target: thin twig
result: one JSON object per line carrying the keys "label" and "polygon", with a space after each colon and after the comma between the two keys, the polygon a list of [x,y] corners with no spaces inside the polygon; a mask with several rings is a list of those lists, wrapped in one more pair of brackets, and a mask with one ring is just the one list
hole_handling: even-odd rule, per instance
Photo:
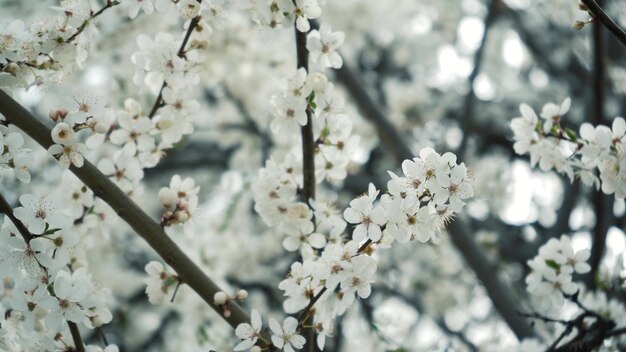
{"label": "thin twig", "polygon": [[72,36],[68,38],[66,42],[70,43],[78,37],[84,30],[87,26],[89,22],[101,15],[104,11],[110,8],[119,4],[120,4],[120,1],[115,1],[107,0],[107,1],[106,5],[96,12],[92,14],[91,15],[88,19],[84,21],[78,29]]}
{"label": "thin twig", "polygon": [[603,24],[623,45],[626,45],[626,32],[613,21],[604,11],[596,1],[592,0],[580,0],[588,9],[595,19]]}
{"label": "thin twig", "polygon": [[[180,58],[186,58],[186,46],[194,29],[195,29],[200,21],[201,17],[197,16],[192,19],[186,32],[183,40],[176,55]],[[156,113],[160,107],[164,106],[163,95],[163,90],[168,84],[164,81],[160,89],[157,97],[154,103],[148,116],[149,118],[153,118]],[[199,4],[203,0],[198,0]]]}

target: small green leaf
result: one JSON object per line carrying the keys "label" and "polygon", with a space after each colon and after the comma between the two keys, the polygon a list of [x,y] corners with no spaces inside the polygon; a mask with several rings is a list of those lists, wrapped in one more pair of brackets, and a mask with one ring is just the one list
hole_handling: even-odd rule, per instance
{"label": "small green leaf", "polygon": [[545,260],[546,265],[558,271],[559,269],[560,271],[560,265],[553,260],[549,259],[547,260]]}
{"label": "small green leaf", "polygon": [[577,137],[575,132],[572,130],[566,127],[565,132],[570,140],[572,141],[576,141]]}

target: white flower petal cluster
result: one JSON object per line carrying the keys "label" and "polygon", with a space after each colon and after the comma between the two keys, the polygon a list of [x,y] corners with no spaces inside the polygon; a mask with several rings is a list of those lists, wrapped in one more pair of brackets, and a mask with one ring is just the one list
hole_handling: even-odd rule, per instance
{"label": "white flower petal cluster", "polygon": [[[559,105],[550,102],[544,106],[541,115],[544,120],[542,125],[533,109],[524,103],[520,107],[522,116],[512,119],[511,124],[515,140],[514,148],[517,154],[530,154],[530,160],[533,167],[538,164],[541,170],[546,171],[553,169],[562,174],[566,174],[572,183],[578,177],[584,184],[601,188],[605,194],[615,194],[616,198],[622,199],[626,197],[626,121],[621,117],[615,118],[611,128],[604,126],[593,126],[588,123],[583,123],[580,128],[580,136],[560,125],[563,115],[569,111],[571,102],[568,98]],[[595,171],[596,167],[599,173],[599,179]]]}
{"label": "white flower petal cluster", "polygon": [[159,190],[159,200],[165,209],[161,219],[162,226],[169,226],[179,224],[190,223],[190,219],[197,208],[199,187],[195,185],[195,181],[191,178],[181,179],[180,175],[174,175],[171,180],[169,187],[164,187]]}
{"label": "white flower petal cluster", "polygon": [[585,262],[589,259],[590,251],[586,249],[574,252],[570,239],[567,235],[563,235],[560,239],[551,239],[539,249],[538,255],[527,262],[532,272],[526,277],[527,291],[534,295],[540,300],[540,304],[548,308],[555,308],[559,309],[563,306],[564,300],[564,295],[571,295],[577,292],[580,288],[578,284],[572,281],[572,276],[574,273],[583,274],[590,271],[590,266]]}
{"label": "white flower petal cluster", "polygon": [[14,176],[22,182],[29,183],[31,179],[29,169],[35,160],[31,150],[23,147],[24,143],[24,139],[21,133],[13,129],[11,125],[7,126],[2,123],[2,117],[0,117],[0,180],[5,176]]}
{"label": "white flower petal cluster", "polygon": [[175,38],[170,33],[161,32],[153,39],[146,35],[139,35],[137,41],[140,51],[134,53],[131,57],[132,62],[136,65],[136,70],[134,78],[135,84],[140,85],[145,84],[154,94],[158,93],[164,83],[171,88],[178,91],[191,85],[197,84],[198,80],[198,76],[194,74],[192,68],[201,62],[201,58],[196,50],[187,51],[184,55],[179,55],[181,41]]}
{"label": "white flower petal cluster", "polygon": [[356,224],[353,234],[353,239],[360,242],[366,239],[377,242],[381,239],[381,235],[385,234],[401,243],[416,239],[423,243],[432,238],[436,239],[437,235],[446,224],[464,205],[463,200],[473,196],[473,189],[467,169],[463,163],[456,165],[456,156],[451,153],[440,155],[430,148],[423,148],[419,157],[412,160],[405,160],[402,165],[405,176],[401,178],[390,171],[391,179],[388,183],[388,193],[382,196],[379,204],[374,205],[378,192],[371,184],[368,194],[352,201],[349,208],[344,212],[344,217],[349,223]]}
{"label": "white flower petal cluster", "polygon": [[57,15],[40,19],[29,26],[20,20],[14,20],[6,24],[0,24],[0,88],[6,89],[25,88],[31,85],[50,84],[63,80],[73,72],[76,67],[81,68],[88,56],[90,45],[98,32],[95,26],[96,21],[91,18],[93,11],[89,2],[77,1],[62,1],[60,7],[56,7]]}

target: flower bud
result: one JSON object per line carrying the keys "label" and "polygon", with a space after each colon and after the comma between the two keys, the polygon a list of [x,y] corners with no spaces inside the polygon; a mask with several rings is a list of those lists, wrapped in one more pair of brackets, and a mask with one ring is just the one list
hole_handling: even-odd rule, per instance
{"label": "flower bud", "polygon": [[226,293],[222,291],[218,291],[220,292],[215,293],[214,298],[214,304],[217,305],[223,305],[227,303],[228,297]]}
{"label": "flower bud", "polygon": [[313,90],[317,93],[319,93],[323,92],[326,88],[328,81],[326,75],[320,72],[316,72],[309,75],[309,79]]}
{"label": "flower bud", "polygon": [[54,109],[49,112],[49,116],[53,121],[57,122],[60,120],[64,120],[68,113],[67,109],[59,108],[58,109]]}
{"label": "flower bud", "polygon": [[166,187],[164,187],[160,189],[159,194],[159,199],[161,203],[164,207],[168,209],[170,208],[176,203],[177,199],[176,194],[170,189]]}
{"label": "flower bud", "polygon": [[585,26],[585,22],[577,20],[572,24],[572,28],[577,30],[581,30]]}
{"label": "flower bud", "polygon": [[236,295],[236,299],[240,301],[241,301],[245,300],[248,296],[248,292],[245,290],[241,289],[237,291]]}

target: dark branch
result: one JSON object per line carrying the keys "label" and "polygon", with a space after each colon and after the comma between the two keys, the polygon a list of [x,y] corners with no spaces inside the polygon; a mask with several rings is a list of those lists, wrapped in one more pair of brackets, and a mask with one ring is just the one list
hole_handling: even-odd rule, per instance
{"label": "dark branch", "polygon": [[595,20],[601,22],[620,42],[624,45],[626,45],[626,32],[613,21],[604,11],[596,1],[592,0],[580,0],[588,9],[588,10],[593,16]]}
{"label": "dark branch", "polygon": [[76,352],[85,352],[85,347],[77,325],[74,322],[68,321],[69,330],[70,330],[73,341],[75,346]]}

